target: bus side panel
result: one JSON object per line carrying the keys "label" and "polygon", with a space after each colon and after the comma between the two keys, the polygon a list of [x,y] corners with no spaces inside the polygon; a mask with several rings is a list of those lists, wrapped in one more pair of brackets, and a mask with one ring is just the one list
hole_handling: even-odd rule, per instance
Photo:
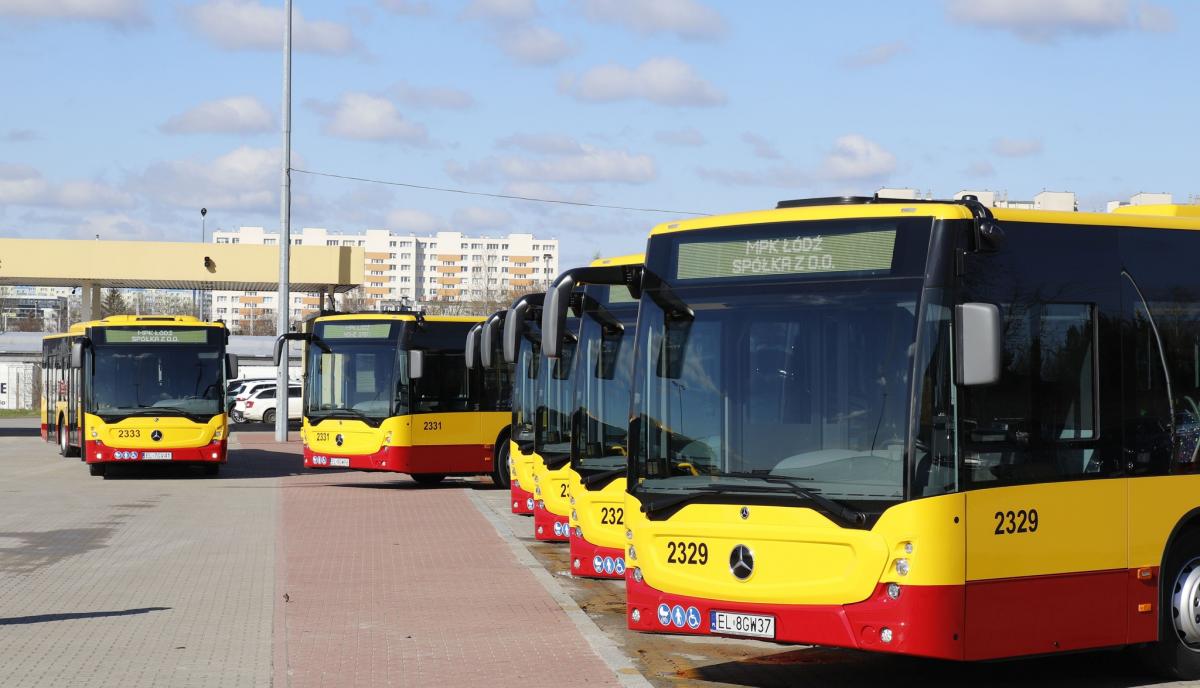
{"label": "bus side panel", "polygon": [[1050,483],[978,490],[967,493],[966,657],[972,660],[1045,653],[1125,644],[1128,634],[1127,480],[1120,479]]}
{"label": "bus side panel", "polygon": [[[1170,536],[1181,519],[1200,504],[1200,475],[1173,475],[1129,479],[1129,558],[1132,575],[1129,583],[1133,602],[1152,605],[1150,613],[1133,612],[1130,622],[1129,642],[1147,642],[1156,640],[1158,633],[1158,591],[1160,585],[1170,585],[1171,581],[1160,581],[1160,568]],[[1149,578],[1137,578],[1138,569],[1150,569]]]}

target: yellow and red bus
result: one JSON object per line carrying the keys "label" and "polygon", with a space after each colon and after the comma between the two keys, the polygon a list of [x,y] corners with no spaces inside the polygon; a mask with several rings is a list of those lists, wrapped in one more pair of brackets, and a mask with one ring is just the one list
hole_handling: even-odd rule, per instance
{"label": "yellow and red bus", "polygon": [[[590,267],[570,271],[558,277],[552,289],[582,286],[578,342],[575,347],[572,377],[575,421],[572,436],[568,483],[571,574],[582,577],[623,579],[625,575],[625,509],[628,415],[638,303],[627,286],[638,284],[643,255],[639,254],[595,261]],[[544,310],[544,318],[564,318],[566,313]],[[561,307],[566,306],[565,300],[548,297]]]}
{"label": "yellow and red bus", "polygon": [[544,369],[540,338],[540,325],[544,293],[533,293],[518,297],[506,312],[503,318],[495,317],[485,323],[482,337],[490,343],[497,329],[502,327],[501,346],[504,362],[512,368],[512,409],[510,439],[511,494],[512,513],[533,516],[536,508],[533,473],[534,466],[539,460],[535,450],[535,424],[541,379]]}
{"label": "yellow and red bus", "polygon": [[466,334],[481,318],[449,316],[431,316],[409,311],[323,315],[311,319],[307,332],[288,333],[277,340],[275,356],[278,364],[286,339],[305,342],[304,395],[302,433],[305,467],[317,469],[337,468],[405,473],[421,484],[434,484],[451,475],[490,475],[499,485],[507,484],[508,412],[503,408],[510,396],[509,381],[503,370],[467,369],[463,360]]}
{"label": "yellow and red bus", "polygon": [[93,475],[103,475],[110,463],[185,462],[202,466],[205,473],[215,475],[227,460],[228,427],[225,404],[225,380],[237,376],[237,356],[225,352],[229,334],[223,323],[203,322],[191,316],[114,315],[103,319],[73,324],[67,333],[47,336],[43,339],[41,429],[44,440],[57,442],[62,456],[81,455]]}
{"label": "yellow and red bus", "polygon": [[1193,258],[1200,249],[1200,208],[1134,207],[1110,214],[991,209],[968,197],[944,202],[849,198],[783,202],[774,210],[681,221],[655,227],[648,242],[634,365],[627,506],[628,627],[641,631],[750,637],[960,660],[979,660],[1129,645],[1141,645],[1165,673],[1200,678],[1200,476],[1196,468],[1200,421],[1200,282]]}

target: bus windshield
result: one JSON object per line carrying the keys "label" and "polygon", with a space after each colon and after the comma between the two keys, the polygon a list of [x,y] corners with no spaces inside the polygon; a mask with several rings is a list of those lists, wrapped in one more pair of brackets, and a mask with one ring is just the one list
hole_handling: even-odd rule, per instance
{"label": "bus windshield", "polygon": [[222,412],[224,365],[223,348],[218,342],[222,334],[201,329],[170,328],[159,331],[158,339],[139,337],[140,330],[103,330],[95,332],[92,338],[91,365],[92,374],[85,388],[87,409],[109,422],[136,415],[185,416],[206,420]]}
{"label": "bus windshield", "polygon": [[633,469],[642,482],[630,481],[639,490],[794,491],[798,488],[840,501],[898,501],[903,498],[905,455],[914,346],[929,223],[920,231],[898,231],[896,219],[891,226],[844,227],[826,223],[789,223],[765,228],[703,231],[703,246],[673,237],[645,281],[638,340],[633,414],[636,437]]}
{"label": "bus windshield", "polygon": [[[538,410],[536,423],[535,450],[548,468],[557,468],[570,460],[572,417],[574,409],[572,372],[576,341],[569,337],[563,344],[560,357],[556,359],[541,358],[542,373],[538,387]],[[575,318],[567,318],[566,332],[577,333],[578,322]]]}
{"label": "bus windshield", "polygon": [[539,342],[529,336],[520,336],[519,341],[519,348],[514,370],[513,391],[513,419],[512,423],[513,441],[528,447],[522,451],[527,452],[532,450],[535,437],[535,420],[537,404],[537,390],[541,359]]}
{"label": "bus windshield", "polygon": [[394,321],[331,321],[317,323],[313,333],[317,341],[308,347],[306,405],[305,414],[312,423],[328,418],[355,418],[376,426],[387,417],[408,413],[408,362],[400,345],[402,323]]}
{"label": "bus windshield", "polygon": [[[575,358],[575,404],[581,419],[579,431],[573,439],[572,466],[580,475],[625,468],[627,461],[627,439],[630,387],[632,380],[637,304],[630,299],[627,304],[603,304],[589,298],[585,299],[578,346]],[[586,293],[591,298],[599,288],[608,291],[609,287],[590,287]],[[620,290],[628,300],[628,292],[623,286]],[[602,308],[606,317],[600,317]]]}

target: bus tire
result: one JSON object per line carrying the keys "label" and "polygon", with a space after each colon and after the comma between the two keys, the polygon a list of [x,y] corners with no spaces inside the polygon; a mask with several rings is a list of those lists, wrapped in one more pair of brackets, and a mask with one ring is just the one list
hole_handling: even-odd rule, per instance
{"label": "bus tire", "polygon": [[274,409],[266,409],[263,414],[262,419],[262,423],[269,425],[274,425],[275,419],[275,413],[276,413]]}
{"label": "bus tire", "polygon": [[60,422],[58,426],[58,444],[59,454],[64,457],[71,457],[75,455],[74,449],[69,442],[69,431],[64,422]]}
{"label": "bus tire", "polygon": [[106,468],[105,464],[97,463],[89,464],[89,474],[92,476],[104,476],[106,472]]}
{"label": "bus tire", "polygon": [[441,482],[446,476],[443,474],[411,474],[410,477],[416,482],[421,485],[435,485]]}
{"label": "bus tire", "polygon": [[506,438],[500,445],[495,461],[494,470],[492,476],[493,481],[496,486],[501,489],[509,489],[511,480],[510,477],[510,448],[509,443]]}
{"label": "bus tire", "polygon": [[[1194,680],[1200,678],[1200,528],[1190,527],[1177,536],[1165,558],[1160,577],[1159,640],[1147,648],[1145,659],[1153,670],[1175,680]],[[1180,611],[1189,616],[1180,616]]]}

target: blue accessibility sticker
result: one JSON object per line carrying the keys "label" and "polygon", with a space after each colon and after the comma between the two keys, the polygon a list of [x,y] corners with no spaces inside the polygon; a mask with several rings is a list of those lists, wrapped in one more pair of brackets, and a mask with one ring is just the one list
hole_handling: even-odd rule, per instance
{"label": "blue accessibility sticker", "polygon": [[687,609],[686,622],[688,627],[693,630],[698,630],[701,624],[701,616],[699,610],[693,606]]}
{"label": "blue accessibility sticker", "polygon": [[657,617],[661,626],[669,626],[671,622],[671,607],[665,603],[661,603],[657,609]]}
{"label": "blue accessibility sticker", "polygon": [[593,559],[592,565],[594,571],[598,573],[603,570],[604,564],[603,558],[599,555],[595,555]]}
{"label": "blue accessibility sticker", "polygon": [[562,536],[562,524],[556,521],[553,525],[553,531],[556,536]]}
{"label": "blue accessibility sticker", "polygon": [[615,564],[612,557],[604,557],[604,569],[605,573],[610,575],[614,573],[615,568]]}
{"label": "blue accessibility sticker", "polygon": [[623,557],[618,557],[614,559],[614,567],[616,575],[624,575],[626,568],[625,561]]}
{"label": "blue accessibility sticker", "polygon": [[671,619],[674,626],[678,628],[683,628],[686,622],[686,613],[684,609],[681,605],[675,605],[671,611]]}

